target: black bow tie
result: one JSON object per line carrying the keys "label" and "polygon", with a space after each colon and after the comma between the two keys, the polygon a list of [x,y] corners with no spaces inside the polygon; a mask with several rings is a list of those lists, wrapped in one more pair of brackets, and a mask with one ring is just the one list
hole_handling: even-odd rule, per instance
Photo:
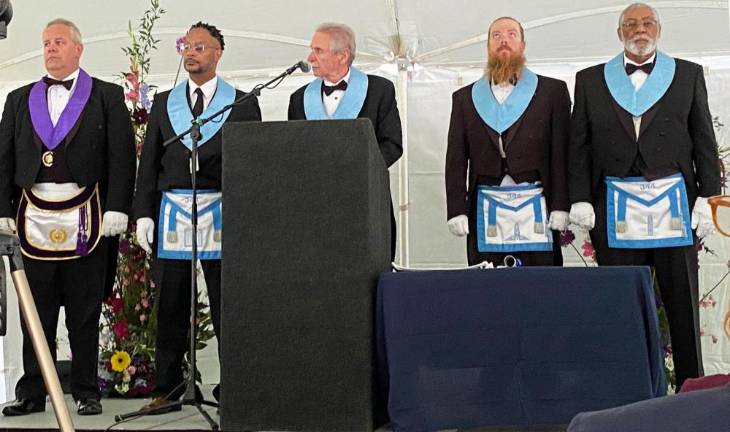
{"label": "black bow tie", "polygon": [[627,75],[631,75],[639,69],[649,75],[652,71],[654,66],[653,62],[650,63],[646,63],[641,65],[637,65],[630,63],[625,63],[625,68]]}
{"label": "black bow tie", "polygon": [[64,81],[57,80],[47,76],[45,76],[42,80],[46,83],[48,87],[50,87],[54,85],[60,85],[64,86],[67,90],[70,90],[73,84],[73,79],[68,80]]}
{"label": "black bow tie", "polygon": [[322,88],[322,90],[326,96],[328,96],[332,94],[335,90],[340,90],[345,91],[347,88],[347,82],[343,80],[336,85],[332,86],[325,85],[323,81]]}

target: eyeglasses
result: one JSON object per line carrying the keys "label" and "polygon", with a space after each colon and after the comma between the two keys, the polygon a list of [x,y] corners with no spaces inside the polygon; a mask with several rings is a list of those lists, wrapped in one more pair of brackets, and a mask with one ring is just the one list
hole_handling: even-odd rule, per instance
{"label": "eyeglasses", "polygon": [[198,42],[193,44],[187,43],[182,44],[179,46],[182,52],[186,52],[190,50],[194,50],[195,52],[200,54],[204,53],[206,49],[213,49],[211,50],[220,49],[216,46],[207,46],[202,42]]}
{"label": "eyeglasses", "polygon": [[491,33],[490,38],[496,41],[500,41],[504,39],[508,39],[512,40],[517,39],[520,37],[520,33],[516,31],[508,31],[504,33],[498,32],[500,31],[496,31]]}
{"label": "eyeglasses", "polygon": [[645,29],[650,30],[655,29],[658,24],[656,20],[648,18],[639,21],[634,19],[630,19],[626,20],[621,24],[623,28],[632,32],[636,31],[640,25],[643,25]]}
{"label": "eyeglasses", "polygon": [[717,229],[722,235],[730,237],[730,195],[720,195],[708,198],[708,204],[710,205],[712,214],[713,222]]}

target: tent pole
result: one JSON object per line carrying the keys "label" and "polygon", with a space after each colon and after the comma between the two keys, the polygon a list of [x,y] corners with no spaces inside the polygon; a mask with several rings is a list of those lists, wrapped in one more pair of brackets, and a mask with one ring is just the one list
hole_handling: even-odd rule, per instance
{"label": "tent pole", "polygon": [[399,107],[402,130],[402,137],[403,153],[398,164],[398,240],[399,249],[398,261],[401,266],[410,266],[409,223],[409,172],[408,168],[409,162],[408,129],[408,77],[407,62],[399,62],[397,102]]}

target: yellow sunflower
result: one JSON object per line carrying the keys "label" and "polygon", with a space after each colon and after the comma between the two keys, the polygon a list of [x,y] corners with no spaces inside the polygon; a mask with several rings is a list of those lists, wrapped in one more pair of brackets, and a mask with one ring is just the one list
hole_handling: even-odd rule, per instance
{"label": "yellow sunflower", "polygon": [[116,351],[114,355],[111,358],[111,363],[113,371],[121,372],[128,368],[131,363],[131,358],[129,354],[125,351]]}

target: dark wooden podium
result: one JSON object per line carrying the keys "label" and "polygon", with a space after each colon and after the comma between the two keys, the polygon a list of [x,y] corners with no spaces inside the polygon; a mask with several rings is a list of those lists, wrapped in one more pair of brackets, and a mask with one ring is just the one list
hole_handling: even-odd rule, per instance
{"label": "dark wooden podium", "polygon": [[374,355],[374,302],[378,275],[390,267],[390,207],[388,174],[369,120],[330,120],[226,124],[223,131],[223,261],[221,371],[221,425],[224,430],[270,430],[371,431],[384,421],[382,406],[376,395]]}

